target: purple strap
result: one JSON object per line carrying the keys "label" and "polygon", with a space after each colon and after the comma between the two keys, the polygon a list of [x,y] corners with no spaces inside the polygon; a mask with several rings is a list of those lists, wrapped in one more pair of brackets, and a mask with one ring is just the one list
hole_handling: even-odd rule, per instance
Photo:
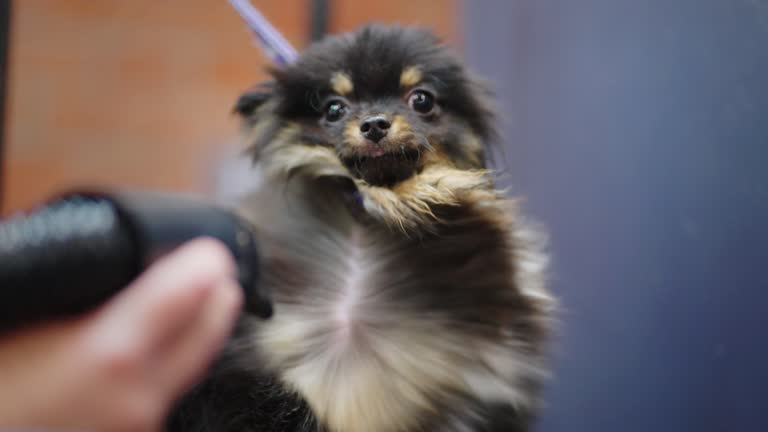
{"label": "purple strap", "polygon": [[276,64],[280,66],[284,66],[295,62],[298,55],[296,51],[290,44],[269,22],[257,9],[252,6],[249,0],[229,0],[231,4],[234,8],[245,21],[249,28],[254,34],[261,47],[267,56]]}

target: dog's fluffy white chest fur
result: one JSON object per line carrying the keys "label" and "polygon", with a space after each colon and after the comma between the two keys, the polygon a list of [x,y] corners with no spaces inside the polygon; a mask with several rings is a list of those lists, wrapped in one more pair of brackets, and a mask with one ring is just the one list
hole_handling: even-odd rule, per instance
{"label": "dog's fluffy white chest fur", "polygon": [[316,289],[308,288],[305,300],[282,303],[278,300],[275,317],[260,327],[255,337],[269,363],[280,371],[284,381],[303,396],[319,418],[337,432],[355,432],[366,430],[382,432],[408,430],[418,426],[413,421],[439,409],[435,395],[470,394],[485,400],[525,403],[525,398],[515,386],[514,377],[519,374],[528,374],[535,363],[521,356],[511,340],[506,344],[468,337],[466,333],[454,331],[456,325],[449,316],[417,309],[389,293],[409,274],[399,274],[387,265],[392,246],[372,243],[362,231],[356,231],[343,242],[334,242],[339,249],[326,249],[326,258],[333,262]]}

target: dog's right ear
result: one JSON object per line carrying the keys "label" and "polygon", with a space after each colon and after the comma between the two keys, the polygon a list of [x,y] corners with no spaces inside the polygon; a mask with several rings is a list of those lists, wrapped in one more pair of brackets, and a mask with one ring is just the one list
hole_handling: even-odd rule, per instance
{"label": "dog's right ear", "polygon": [[240,97],[236,103],[233,111],[246,119],[252,117],[259,107],[260,107],[274,96],[275,92],[275,82],[268,82],[251,89],[242,95]]}
{"label": "dog's right ear", "polygon": [[260,159],[262,150],[275,138],[282,125],[275,110],[278,97],[277,87],[275,81],[270,81],[252,88],[241,95],[234,107],[233,111],[239,115],[243,121],[242,125],[247,146],[247,151],[254,161]]}

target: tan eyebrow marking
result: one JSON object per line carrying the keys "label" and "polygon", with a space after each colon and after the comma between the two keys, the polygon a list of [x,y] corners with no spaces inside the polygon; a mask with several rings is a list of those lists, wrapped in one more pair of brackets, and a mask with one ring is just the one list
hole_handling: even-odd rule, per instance
{"label": "tan eyebrow marking", "polygon": [[352,93],[354,88],[353,83],[350,77],[345,73],[341,72],[337,72],[332,75],[330,80],[330,84],[333,91],[342,96],[346,96]]}
{"label": "tan eyebrow marking", "polygon": [[411,87],[417,85],[422,80],[423,76],[422,72],[418,67],[414,66],[410,66],[403,70],[400,77],[400,83],[401,87]]}

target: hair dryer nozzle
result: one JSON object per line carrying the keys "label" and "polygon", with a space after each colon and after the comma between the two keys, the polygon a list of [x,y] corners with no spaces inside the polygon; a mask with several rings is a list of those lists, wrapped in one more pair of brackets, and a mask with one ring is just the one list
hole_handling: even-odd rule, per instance
{"label": "hair dryer nozzle", "polygon": [[131,192],[114,194],[96,193],[74,193],[55,200],[31,214],[0,223],[0,331],[34,322],[79,314],[99,305],[127,285],[158,258],[193,238],[207,236],[216,238],[227,246],[237,263],[238,279],[246,298],[246,311],[267,319],[273,314],[270,296],[259,283],[259,260],[258,244],[253,226],[229,210],[195,199],[172,194]]}

